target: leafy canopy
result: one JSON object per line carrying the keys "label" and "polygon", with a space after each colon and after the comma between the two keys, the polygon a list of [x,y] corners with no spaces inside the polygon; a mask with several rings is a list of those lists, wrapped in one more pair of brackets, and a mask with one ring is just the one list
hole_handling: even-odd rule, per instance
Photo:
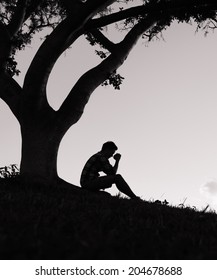
{"label": "leafy canopy", "polygon": [[[11,54],[8,60],[7,65],[7,70],[11,76],[20,74],[17,68],[17,64],[15,58],[16,52],[23,49],[30,44],[34,35],[39,32],[44,30],[45,28],[50,29],[54,29],[66,16],[66,12],[59,0],[52,0],[40,1],[37,0],[33,1],[27,1],[26,8],[26,19],[19,30],[15,34],[11,39],[12,43]],[[18,0],[3,0],[0,4],[0,11],[1,9],[0,18],[0,24],[9,25],[12,17],[17,10]]]}
{"label": "leafy canopy", "polygon": [[[117,0],[103,10],[95,14],[92,18],[99,21],[105,19],[105,23],[94,28],[106,36],[109,24],[114,24],[117,30],[127,32],[140,21],[153,14],[155,17],[158,13],[160,19],[156,23],[151,29],[144,33],[143,37],[147,40],[151,40],[160,32],[169,26],[174,21],[190,23],[194,20],[199,28],[204,28],[206,32],[210,29],[216,29],[216,8],[209,4],[215,1],[189,0],[190,1],[182,0]],[[30,44],[33,37],[36,33],[46,30],[44,37],[57,26],[60,22],[66,18],[69,12],[68,5],[76,5],[76,1],[84,3],[92,0],[64,0],[66,1],[56,0],[2,0],[0,4],[0,25],[10,25],[13,17],[17,10],[18,4],[23,2],[26,7],[25,20],[17,32],[11,37],[12,45],[10,55],[7,62],[7,70],[11,76],[19,74],[15,57],[17,51],[24,49],[26,45]],[[91,45],[100,48],[96,50],[96,54],[104,60],[110,52],[95,33],[93,28],[84,34]],[[108,80],[103,83],[104,85],[111,84],[118,90],[123,79],[119,74],[113,71]]]}

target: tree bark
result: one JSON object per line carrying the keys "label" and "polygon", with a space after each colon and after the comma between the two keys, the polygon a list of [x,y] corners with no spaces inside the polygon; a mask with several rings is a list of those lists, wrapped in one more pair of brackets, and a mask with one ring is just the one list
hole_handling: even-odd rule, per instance
{"label": "tree bark", "polygon": [[50,183],[57,178],[57,156],[58,150],[62,135],[56,132],[52,124],[40,118],[38,118],[36,122],[31,122],[27,125],[21,122],[22,148],[22,154],[20,171],[23,178],[24,176],[27,181],[31,181],[43,183]]}
{"label": "tree bark", "polygon": [[22,144],[22,149],[20,169],[21,180],[28,184],[39,184],[49,188],[49,186],[56,187],[70,187],[70,190],[76,190],[77,192],[78,187],[74,185],[70,184],[59,178],[57,170],[57,159],[59,146],[63,137],[67,131],[68,127],[63,120],[60,119],[56,111],[51,108],[48,103],[36,110],[29,110],[27,103],[25,108],[21,107],[22,115],[19,120],[21,128]]}

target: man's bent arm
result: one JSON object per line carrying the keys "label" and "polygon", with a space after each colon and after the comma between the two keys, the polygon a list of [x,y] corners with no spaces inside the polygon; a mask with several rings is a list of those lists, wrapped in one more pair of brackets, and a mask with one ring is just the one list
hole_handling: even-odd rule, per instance
{"label": "man's bent arm", "polygon": [[117,173],[119,162],[119,160],[116,160],[116,161],[113,168],[114,168],[115,175]]}
{"label": "man's bent arm", "polygon": [[116,161],[113,167],[115,174],[116,174],[118,169],[119,163],[121,156],[120,154],[115,154],[114,157],[115,161]]}

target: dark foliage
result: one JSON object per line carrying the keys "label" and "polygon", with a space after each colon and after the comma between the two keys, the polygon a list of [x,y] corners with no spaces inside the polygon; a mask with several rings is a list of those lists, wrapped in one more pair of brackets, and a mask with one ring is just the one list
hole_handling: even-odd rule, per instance
{"label": "dark foliage", "polygon": [[[15,56],[18,50],[22,50],[31,43],[33,37],[36,33],[45,29],[46,28],[50,29],[54,29],[61,20],[65,18],[66,14],[64,9],[59,0],[43,0],[45,1],[40,1],[40,3],[34,11],[28,15],[28,11],[32,9],[31,5],[37,5],[33,1],[29,1],[26,8],[27,10],[27,18],[28,18],[12,39],[12,43],[11,54],[7,62],[7,67],[8,73],[12,76],[19,75],[20,71],[17,68],[17,64]],[[5,0],[1,2],[0,24],[9,24],[11,19],[17,8],[17,1],[13,0]]]}
{"label": "dark foliage", "polygon": [[[195,21],[200,29],[201,25],[205,25],[207,29],[212,28],[216,28],[216,10],[209,5],[202,5],[195,0],[195,5],[191,6],[184,5],[184,8],[174,8],[173,1],[167,0],[144,0],[143,5],[146,9],[142,9],[142,3],[137,5],[141,10],[131,16],[127,16],[121,21],[117,20],[116,27],[119,30],[129,30],[140,21],[148,16],[152,15],[156,17],[162,18],[156,22],[156,25],[144,34],[143,38],[147,38],[150,40],[169,26],[174,21],[191,23],[190,22]],[[31,43],[33,36],[40,31],[47,29],[53,29],[66,17],[67,13],[65,5],[63,5],[69,1],[53,0],[45,0],[43,1],[27,1],[27,19],[19,30],[12,39],[12,45],[11,54],[8,59],[6,67],[10,76],[19,75],[19,71],[15,57],[17,51],[22,50]],[[5,25],[9,24],[11,19],[17,8],[17,0],[3,0],[1,3],[0,23]],[[114,6],[109,7],[94,16],[100,18],[113,13],[117,13],[129,9],[130,5],[135,1],[131,0],[117,1]],[[101,50],[96,50],[96,54],[105,60],[107,54],[102,43],[89,32],[86,34],[86,38],[92,46],[99,46]],[[112,73],[102,85],[112,85],[115,89],[119,89],[123,79],[120,75]],[[31,9],[35,5],[37,9]],[[103,31],[103,27],[99,29]],[[39,5],[35,4],[39,2]]]}
{"label": "dark foliage", "polygon": [[138,202],[126,199],[90,193],[81,190],[77,194],[70,190],[56,189],[46,189],[39,186],[25,186],[15,179],[2,179],[0,183],[0,259],[7,259],[217,259],[217,253],[217,217],[215,213],[203,213],[190,208],[184,208],[172,207],[165,205],[142,201]]}
{"label": "dark foliage", "polygon": [[124,79],[124,77],[123,77],[115,71],[116,72],[111,73],[106,81],[102,84],[104,86],[111,85],[115,88],[113,89],[118,89],[118,90],[120,89],[120,85],[121,85]]}

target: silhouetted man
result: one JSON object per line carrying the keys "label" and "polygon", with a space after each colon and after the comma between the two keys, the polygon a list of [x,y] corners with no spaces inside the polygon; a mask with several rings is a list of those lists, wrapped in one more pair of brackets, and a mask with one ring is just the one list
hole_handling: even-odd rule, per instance
{"label": "silhouetted man", "polygon": [[[133,199],[140,199],[132,191],[129,186],[120,174],[116,174],[121,156],[119,153],[114,154],[117,149],[118,149],[114,142],[109,141],[104,143],[101,150],[89,158],[85,165],[81,174],[81,180],[80,178],[81,187],[88,190],[93,191],[98,191],[104,189],[110,188],[114,183],[119,191],[123,193]],[[110,164],[109,160],[112,156],[115,160],[114,167]],[[106,176],[100,176],[99,172],[105,172]]]}

